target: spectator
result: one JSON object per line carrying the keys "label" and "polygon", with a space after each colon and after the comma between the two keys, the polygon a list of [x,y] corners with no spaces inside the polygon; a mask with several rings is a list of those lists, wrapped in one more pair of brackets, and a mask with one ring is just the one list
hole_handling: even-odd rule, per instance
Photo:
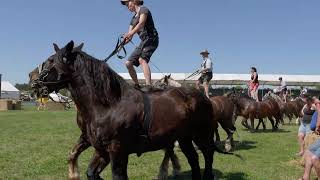
{"label": "spectator", "polygon": [[[304,155],[305,161],[305,163],[304,174],[302,178],[299,179],[303,180],[309,180],[310,178],[310,174],[312,167],[314,167],[317,175],[317,178],[320,179],[320,139],[318,139],[311,145],[310,145],[309,149],[305,151]],[[314,99],[314,104],[316,108],[317,118],[315,133],[320,134],[320,112],[319,114],[320,108],[320,103],[319,99]]]}

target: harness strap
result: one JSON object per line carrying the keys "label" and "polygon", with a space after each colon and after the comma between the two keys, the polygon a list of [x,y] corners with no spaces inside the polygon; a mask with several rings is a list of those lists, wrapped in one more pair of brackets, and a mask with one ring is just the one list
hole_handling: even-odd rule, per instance
{"label": "harness strap", "polygon": [[[125,38],[124,40],[122,36],[118,38],[115,48],[112,52],[104,61],[105,63],[108,62],[109,59],[115,55],[118,55],[116,56],[120,59],[124,59],[127,55],[127,52],[124,46],[125,46],[126,42],[125,44]],[[122,56],[119,54],[122,49],[124,53],[124,55]]]}
{"label": "harness strap", "polygon": [[151,105],[149,97],[144,93],[141,95],[143,95],[144,111],[143,121],[143,125],[144,135],[147,137],[149,137],[149,132],[151,128],[152,115],[151,114]]}

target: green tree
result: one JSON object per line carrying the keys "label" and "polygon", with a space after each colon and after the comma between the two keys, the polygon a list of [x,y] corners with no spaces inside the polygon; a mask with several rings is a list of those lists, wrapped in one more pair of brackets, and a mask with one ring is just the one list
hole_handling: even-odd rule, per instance
{"label": "green tree", "polygon": [[15,86],[18,90],[23,91],[31,91],[32,89],[29,84],[25,83],[21,84],[16,83],[18,84],[15,84]]}

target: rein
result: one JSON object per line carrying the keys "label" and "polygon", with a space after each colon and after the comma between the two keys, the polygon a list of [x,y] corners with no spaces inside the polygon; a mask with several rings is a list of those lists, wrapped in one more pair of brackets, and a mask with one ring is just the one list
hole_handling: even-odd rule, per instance
{"label": "rein", "polygon": [[[112,52],[108,57],[104,59],[104,62],[107,63],[110,59],[112,57],[116,54],[119,59],[123,59],[127,56],[127,52],[124,46],[126,45],[126,42],[124,38],[122,37],[124,36],[120,36],[117,41],[115,48]],[[120,56],[120,51],[123,50],[124,54],[123,57],[121,54]],[[129,42],[133,43],[132,42],[131,39]]]}
{"label": "rein", "polygon": [[200,70],[201,69],[197,70],[183,80],[184,81],[199,74],[200,74]]}

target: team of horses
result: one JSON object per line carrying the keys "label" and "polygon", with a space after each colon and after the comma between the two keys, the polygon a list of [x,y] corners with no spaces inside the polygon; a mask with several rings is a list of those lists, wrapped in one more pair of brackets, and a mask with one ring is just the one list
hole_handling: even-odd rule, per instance
{"label": "team of horses", "polygon": [[[186,157],[191,168],[192,179],[214,179],[213,168],[213,156],[215,151],[226,154],[231,154],[221,150],[216,146],[214,137],[218,130],[218,123],[225,130],[228,136],[226,142],[231,143],[233,134],[236,129],[234,125],[237,116],[244,116],[242,124],[248,127],[247,118],[251,121],[250,131],[254,131],[254,118],[264,124],[263,118],[267,117],[271,122],[273,130],[277,130],[279,122],[283,122],[283,113],[291,117],[298,114],[288,110],[289,105],[284,105],[277,101],[272,95],[268,95],[262,102],[256,102],[238,93],[232,92],[227,95],[208,98],[197,89],[189,87],[171,87],[180,85],[176,83],[170,83],[170,77],[166,77],[158,82],[159,88],[155,88],[146,92],[132,87],[105,63],[89,55],[82,51],[83,44],[74,48],[74,42],[70,41],[65,47],[61,48],[54,44],[55,53],[42,63],[41,70],[37,68],[29,74],[31,86],[36,90],[39,95],[66,88],[70,91],[77,108],[77,124],[82,132],[77,143],[71,151],[68,162],[69,166],[69,179],[80,179],[77,162],[79,155],[89,147],[94,147],[95,152],[88,166],[87,179],[101,179],[100,174],[111,162],[112,177],[116,180],[128,179],[127,170],[129,155],[134,153],[139,156],[143,153],[163,149],[165,153],[158,177],[160,179],[166,179],[168,174],[168,164],[170,158],[176,175],[180,170],[180,165],[177,157],[174,152],[174,143],[178,141],[180,149]],[[205,162],[205,168],[202,176],[201,174],[198,157],[194,144],[202,152]],[[230,146],[226,146],[226,150],[230,150]]]}

